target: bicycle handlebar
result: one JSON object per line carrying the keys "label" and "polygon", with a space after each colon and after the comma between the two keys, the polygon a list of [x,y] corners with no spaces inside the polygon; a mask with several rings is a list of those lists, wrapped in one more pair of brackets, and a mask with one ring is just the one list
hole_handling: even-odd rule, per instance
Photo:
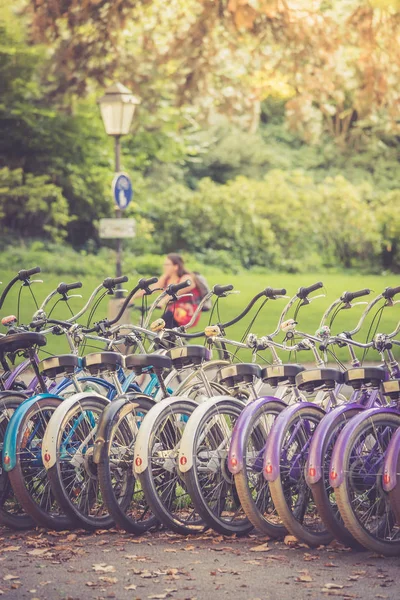
{"label": "bicycle handlebar", "polygon": [[110,277],[103,280],[102,287],[106,288],[106,289],[110,290],[120,284],[128,281],[128,277],[126,276],[120,276],[122,277],[110,278]]}
{"label": "bicycle handlebar", "polygon": [[314,284],[307,287],[300,287],[297,293],[297,297],[304,300],[311,293],[323,287],[323,283],[322,282],[318,282]]}
{"label": "bicycle handlebar", "polygon": [[0,310],[4,303],[5,299],[8,294],[10,290],[17,281],[22,281],[27,282],[31,275],[38,273],[41,271],[40,267],[35,267],[35,268],[24,270],[20,270],[16,276],[9,282],[3,291],[0,300]]}
{"label": "bicycle handlebar", "polygon": [[82,288],[82,283],[80,282],[75,282],[68,284],[63,282],[62,281],[57,288],[57,293],[58,293],[62,295],[66,294],[69,291]]}
{"label": "bicycle handlebar", "polygon": [[174,296],[178,293],[177,292],[190,286],[191,285],[191,281],[190,280],[186,280],[176,284],[172,284],[168,285],[165,291],[167,295]]}
{"label": "bicycle handlebar", "polygon": [[396,294],[400,293],[400,286],[394,288],[392,287],[387,287],[383,293],[382,292],[382,296],[386,299],[392,299]]}
{"label": "bicycle handlebar", "polygon": [[362,297],[370,294],[371,292],[370,288],[366,288],[355,292],[344,292],[340,298],[342,302],[347,304],[352,302],[354,299]]}
{"label": "bicycle handlebar", "polygon": [[215,285],[212,290],[212,291],[216,296],[221,297],[226,293],[230,291],[232,291],[234,286],[231,284],[227,284],[229,285]]}
{"label": "bicycle handlebar", "polygon": [[22,281],[28,280],[30,276],[41,272],[41,268],[40,267],[36,267],[31,269],[25,270],[20,270],[18,273],[18,279]]}

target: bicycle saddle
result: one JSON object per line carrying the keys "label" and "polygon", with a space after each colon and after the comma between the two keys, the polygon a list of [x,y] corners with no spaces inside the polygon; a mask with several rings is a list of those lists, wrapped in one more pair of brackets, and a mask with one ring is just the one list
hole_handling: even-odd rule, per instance
{"label": "bicycle saddle", "polygon": [[41,347],[46,345],[47,341],[45,336],[36,332],[25,332],[23,333],[17,333],[4,336],[0,338],[0,355],[21,351],[33,348],[36,346]]}
{"label": "bicycle saddle", "polygon": [[382,383],[381,387],[383,394],[393,400],[399,400],[400,398],[400,380],[389,380]]}
{"label": "bicycle saddle", "polygon": [[194,345],[190,346],[172,348],[165,353],[171,360],[173,365],[176,369],[180,369],[184,367],[199,365],[204,361],[210,361],[212,355],[210,350],[203,346]]}
{"label": "bicycle saddle", "polygon": [[243,383],[254,383],[254,378],[261,379],[261,368],[257,364],[251,363],[245,363],[241,364],[231,365],[222,368],[218,371],[217,375],[219,382],[228,387],[233,387],[238,384]]}
{"label": "bicycle saddle", "polygon": [[101,352],[97,353],[92,353],[85,356],[82,361],[83,367],[90,372],[91,375],[94,375],[98,373],[111,372],[116,372],[118,368],[123,366],[123,357],[121,354],[112,352]]}
{"label": "bicycle saddle", "polygon": [[138,375],[148,368],[152,368],[156,371],[161,371],[164,369],[169,369],[172,367],[172,363],[170,359],[166,356],[158,354],[132,354],[125,357],[125,367],[130,370],[132,370]]}
{"label": "bicycle saddle", "polygon": [[41,374],[53,380],[56,376],[72,374],[77,368],[81,366],[81,359],[77,356],[70,354],[46,358],[39,362],[39,370]]}
{"label": "bicycle saddle", "polygon": [[349,385],[355,389],[360,389],[362,385],[367,385],[377,389],[387,376],[387,371],[381,367],[363,367],[361,368],[351,368],[344,372],[344,380],[347,385]]}
{"label": "bicycle saddle", "polygon": [[267,383],[273,387],[277,387],[280,383],[281,384],[285,383],[294,385],[295,381],[295,376],[306,369],[302,366],[297,364],[284,364],[282,365],[270,365],[263,368],[261,376],[264,382]]}
{"label": "bicycle saddle", "polygon": [[344,383],[344,373],[338,370],[331,368],[323,368],[319,369],[305,370],[297,374],[295,380],[298,389],[304,391],[311,393],[317,388],[334,389],[337,384]]}

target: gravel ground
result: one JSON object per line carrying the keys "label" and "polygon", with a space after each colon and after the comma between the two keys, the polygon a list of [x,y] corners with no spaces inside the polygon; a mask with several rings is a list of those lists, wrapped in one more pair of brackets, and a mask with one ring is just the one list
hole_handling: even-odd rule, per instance
{"label": "gravel ground", "polygon": [[233,597],[237,600],[317,599],[333,596],[340,598],[390,599],[399,598],[396,576],[399,572],[400,559],[388,559],[366,552],[354,552],[333,543],[329,548],[312,549],[297,543],[291,536],[282,543],[255,536],[240,539],[226,538],[210,532],[202,536],[182,538],[168,532],[151,533],[139,538],[113,530],[90,533],[82,531],[72,532],[46,532],[42,530],[16,533],[0,528],[0,594],[2,599],[81,600],[114,598],[119,599],[139,599],[206,600]]}

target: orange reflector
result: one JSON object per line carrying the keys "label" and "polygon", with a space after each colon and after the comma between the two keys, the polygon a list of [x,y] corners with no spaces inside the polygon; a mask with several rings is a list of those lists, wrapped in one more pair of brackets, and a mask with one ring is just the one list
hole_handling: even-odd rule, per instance
{"label": "orange reflector", "polygon": [[50,458],[50,454],[46,453],[44,456],[44,460],[47,462],[49,462],[51,457]]}
{"label": "orange reflector", "polygon": [[136,466],[139,466],[137,467],[141,466],[142,462],[142,459],[139,457],[137,457],[135,461]]}
{"label": "orange reflector", "polygon": [[333,481],[334,480],[338,477],[338,475],[333,469],[330,473],[330,477]]}
{"label": "orange reflector", "polygon": [[316,469],[314,467],[310,467],[312,468],[309,468],[309,476],[311,477],[315,477],[316,473]]}
{"label": "orange reflector", "polygon": [[383,477],[383,481],[385,485],[388,485],[390,482],[390,475],[386,473],[385,473]]}
{"label": "orange reflector", "polygon": [[233,467],[237,466],[238,462],[236,458],[232,457],[230,462]]}
{"label": "orange reflector", "polygon": [[4,458],[4,463],[8,465],[10,462],[10,458],[7,454]]}
{"label": "orange reflector", "polygon": [[271,464],[268,464],[267,466],[266,464],[265,471],[267,474],[271,474],[273,470],[273,468]]}
{"label": "orange reflector", "polygon": [[187,461],[187,458],[184,456],[183,455],[180,459],[180,463],[182,466],[186,465]]}

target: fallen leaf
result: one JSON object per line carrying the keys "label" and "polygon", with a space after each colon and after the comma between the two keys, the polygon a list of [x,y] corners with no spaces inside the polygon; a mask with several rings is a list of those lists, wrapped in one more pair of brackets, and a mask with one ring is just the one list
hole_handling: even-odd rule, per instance
{"label": "fallen leaf", "polygon": [[164,552],[168,552],[175,553],[178,551],[175,549],[170,549],[166,548],[168,549],[164,549]]}
{"label": "fallen leaf", "polygon": [[8,574],[3,577],[4,582],[5,581],[7,581],[19,579],[19,576],[14,575],[10,574]]}
{"label": "fallen leaf", "polygon": [[97,584],[94,582],[89,581],[85,583],[86,586],[91,587],[95,587]]}
{"label": "fallen leaf", "polygon": [[324,583],[324,588],[329,589],[343,589],[344,586],[342,585],[337,584],[333,583],[326,583],[325,585]]}
{"label": "fallen leaf", "polygon": [[124,587],[125,590],[136,590],[137,586],[135,584],[131,584],[129,585]]}
{"label": "fallen leaf", "polygon": [[108,583],[114,584],[118,582],[118,579],[115,577],[111,577],[103,576],[99,578],[100,580],[105,582]]}
{"label": "fallen leaf", "polygon": [[284,544],[290,546],[295,545],[299,543],[299,541],[296,537],[291,535],[287,535],[284,539]]}
{"label": "fallen leaf", "polygon": [[1,553],[6,552],[12,552],[20,550],[21,546],[7,546],[9,547],[0,548],[0,551]]}
{"label": "fallen leaf", "polygon": [[11,584],[11,589],[19,589],[20,586],[21,588],[21,582],[17,581],[19,582],[15,582]]}
{"label": "fallen leaf", "polygon": [[65,542],[73,542],[77,540],[78,539],[78,535],[74,533],[67,535]]}
{"label": "fallen leaf", "polygon": [[326,564],[325,562],[324,567],[334,568],[338,568],[338,565],[335,564],[331,562],[327,563]]}
{"label": "fallen leaf", "polygon": [[296,579],[297,582],[312,582],[313,580],[313,579],[310,575],[306,574],[302,575],[301,575],[298,577]]}
{"label": "fallen leaf", "polygon": [[259,561],[255,560],[244,560],[243,562],[248,564],[257,565],[261,565],[261,563]]}
{"label": "fallen leaf", "polygon": [[268,543],[266,543],[264,544],[250,548],[250,551],[253,552],[267,552],[271,550],[271,549],[268,545]]}
{"label": "fallen leaf", "polygon": [[150,595],[147,597],[151,600],[162,600],[170,596],[172,594],[166,593],[162,593],[160,594],[156,594]]}
{"label": "fallen leaf", "polygon": [[95,572],[99,572],[112,573],[116,571],[115,567],[111,565],[106,565],[106,563],[102,563],[98,564],[94,564],[93,567],[92,567]]}
{"label": "fallen leaf", "polygon": [[27,552],[27,554],[31,555],[32,556],[51,557],[54,555],[49,551],[49,549],[48,548],[38,548]]}

